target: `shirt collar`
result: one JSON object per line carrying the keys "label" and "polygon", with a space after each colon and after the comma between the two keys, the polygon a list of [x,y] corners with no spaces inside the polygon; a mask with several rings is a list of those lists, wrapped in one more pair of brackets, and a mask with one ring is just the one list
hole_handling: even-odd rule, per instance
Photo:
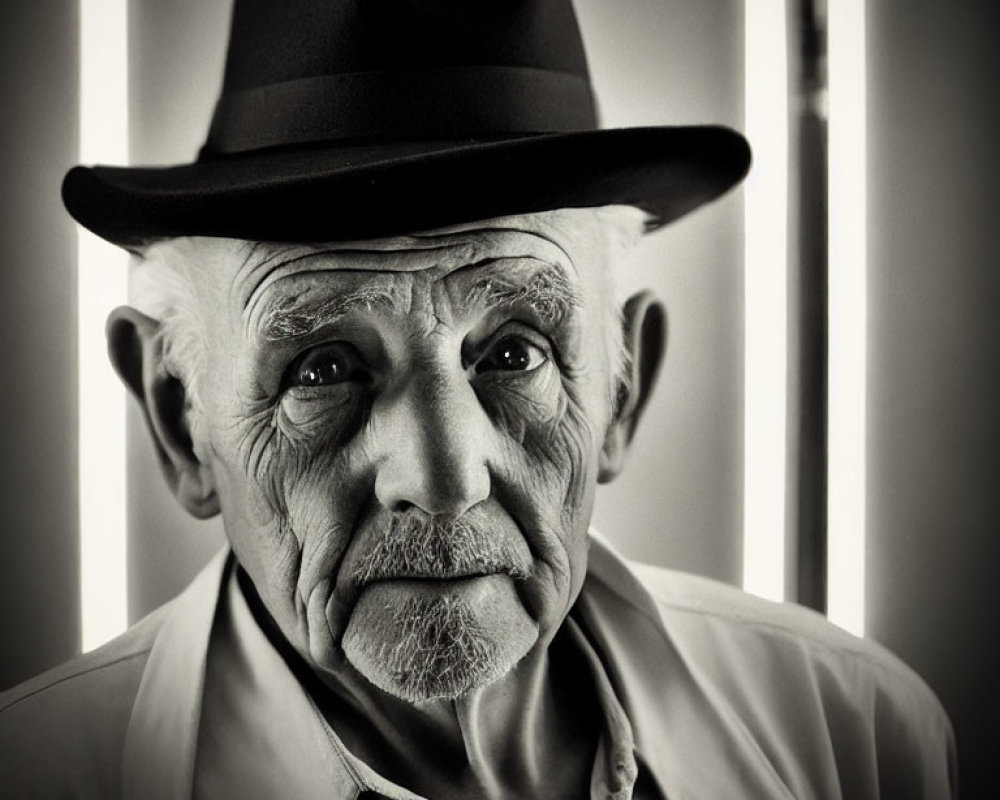
{"label": "shirt collar", "polygon": [[123,749],[123,797],[127,800],[176,800],[190,797],[207,652],[223,575],[228,568],[228,547],[216,555],[181,595],[174,600],[149,654],[132,711]]}

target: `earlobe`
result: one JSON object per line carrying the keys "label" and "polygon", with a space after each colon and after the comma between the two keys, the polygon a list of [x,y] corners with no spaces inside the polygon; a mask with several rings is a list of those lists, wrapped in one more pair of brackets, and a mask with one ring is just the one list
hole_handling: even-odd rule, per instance
{"label": "earlobe", "polygon": [[214,488],[214,481],[209,468],[200,464],[198,471],[186,470],[179,474],[174,491],[178,499],[187,511],[199,519],[207,519],[219,513],[220,507],[218,496]]}
{"label": "earlobe", "polygon": [[185,508],[197,518],[207,518],[219,513],[219,504],[211,468],[200,461],[195,453],[187,420],[187,396],[182,382],[166,369],[158,322],[132,307],[123,306],[112,310],[106,325],[109,358],[117,373],[139,402],[154,443],[164,476],[170,489]]}
{"label": "earlobe", "polygon": [[626,303],[623,313],[624,343],[628,357],[627,369],[620,379],[617,404],[606,434],[599,459],[598,481],[602,483],[611,482],[620,472],[639,420],[651,394],[665,351],[667,335],[667,320],[665,308],[651,292],[644,291],[632,296]]}

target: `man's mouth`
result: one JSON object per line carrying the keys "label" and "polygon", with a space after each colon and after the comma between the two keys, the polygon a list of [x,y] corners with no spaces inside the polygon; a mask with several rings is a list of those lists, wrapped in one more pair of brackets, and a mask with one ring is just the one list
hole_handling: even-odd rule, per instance
{"label": "man's mouth", "polygon": [[494,575],[506,575],[512,578],[519,577],[513,568],[503,569],[489,569],[485,568],[478,570],[440,570],[426,571],[404,570],[389,574],[380,574],[367,580],[363,585],[389,581],[414,582],[457,582],[488,577]]}
{"label": "man's mouth", "polygon": [[385,580],[440,581],[454,581],[498,575],[505,575],[518,581],[530,577],[533,565],[531,554],[522,536],[512,525],[485,519],[483,515],[469,514],[464,517],[444,520],[410,515],[394,516],[352,570],[354,581],[358,587]]}

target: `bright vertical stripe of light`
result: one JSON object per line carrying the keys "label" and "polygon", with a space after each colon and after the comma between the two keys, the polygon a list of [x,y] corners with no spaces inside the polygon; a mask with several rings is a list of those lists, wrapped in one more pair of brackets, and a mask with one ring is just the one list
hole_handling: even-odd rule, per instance
{"label": "bright vertical stripe of light", "polygon": [[866,503],[866,339],[867,335],[866,270],[866,121],[864,0],[836,0],[828,4],[829,135],[829,362],[828,615],[834,622],[859,635],[864,631]]}
{"label": "bright vertical stripe of light", "polygon": [[787,228],[788,138],[786,12],[784,0],[747,0],[745,7],[745,127],[754,151],[754,165],[745,185],[745,317],[744,472],[744,558],[743,585],[747,591],[772,599],[784,598],[785,521]]}
{"label": "bright vertical stripe of light", "polygon": [[[126,254],[81,228],[78,241],[79,447],[81,628],[83,651],[91,650],[126,628],[125,443],[125,397],[107,359],[103,325],[110,309],[126,300]],[[83,163],[125,164],[128,156],[127,103],[127,51],[126,0],[80,0],[80,156]]]}

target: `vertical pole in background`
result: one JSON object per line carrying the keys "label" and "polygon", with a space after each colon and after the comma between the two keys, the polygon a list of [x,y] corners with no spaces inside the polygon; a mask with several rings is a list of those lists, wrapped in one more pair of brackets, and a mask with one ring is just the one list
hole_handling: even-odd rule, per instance
{"label": "vertical pole in background", "polygon": [[828,517],[829,540],[828,613],[831,620],[859,636],[864,630],[866,519],[867,220],[865,1],[861,0],[833,0],[828,7],[829,89],[829,484]]}
{"label": "vertical pole in background", "polygon": [[[78,246],[79,468],[82,650],[92,650],[126,628],[126,536],[125,395],[107,360],[104,333],[105,316],[115,306],[125,302],[127,294],[127,258],[124,252],[80,228]],[[80,156],[82,163],[128,163],[127,94],[127,0],[80,0]]]}
{"label": "vertical pole in background", "polygon": [[787,322],[788,90],[786,19],[786,0],[749,0],[745,4],[745,128],[754,149],[754,165],[745,185],[745,271],[744,554],[743,589],[774,600],[785,598],[785,523]]}
{"label": "vertical pole in background", "polygon": [[794,182],[793,229],[790,236],[795,252],[793,306],[794,372],[790,438],[790,463],[796,467],[789,476],[790,512],[795,559],[790,571],[795,584],[794,600],[825,613],[827,584],[828,382],[828,262],[827,146],[825,40],[823,0],[796,0],[792,9],[791,49],[795,63],[792,96],[794,100],[796,177]]}

